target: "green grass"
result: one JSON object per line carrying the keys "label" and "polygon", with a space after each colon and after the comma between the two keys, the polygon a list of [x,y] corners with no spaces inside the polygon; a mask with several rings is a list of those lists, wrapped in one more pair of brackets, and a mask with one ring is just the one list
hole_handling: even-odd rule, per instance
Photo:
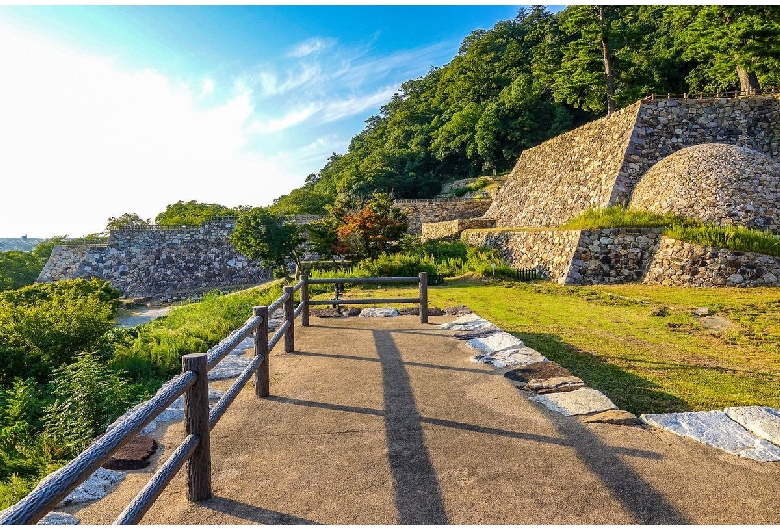
{"label": "green grass", "polygon": [[[728,406],[762,405],[780,408],[780,289],[688,288],[634,285],[571,287],[548,283],[494,282],[462,280],[429,289],[429,301],[432,306],[444,307],[463,304],[579,376],[590,386],[605,392],[619,407],[637,414],[719,409]],[[735,327],[722,331],[708,330],[693,313],[695,307],[708,307],[711,313],[728,319]],[[385,289],[381,296],[409,296],[411,290]]]}
{"label": "green grass", "polygon": [[643,211],[629,210],[623,206],[618,205],[600,209],[589,209],[558,228],[561,229],[583,230],[622,227],[659,227],[664,229],[663,234],[668,237],[696,244],[702,246],[713,247],[745,252],[755,252],[773,256],[780,256],[780,241],[770,233],[741,226],[720,226],[704,223],[698,220],[669,214],[661,215]]}

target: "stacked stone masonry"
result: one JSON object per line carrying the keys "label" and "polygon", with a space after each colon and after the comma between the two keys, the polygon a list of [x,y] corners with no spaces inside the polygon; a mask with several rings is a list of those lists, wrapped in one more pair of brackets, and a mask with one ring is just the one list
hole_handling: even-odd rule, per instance
{"label": "stacked stone masonry", "polygon": [[408,233],[418,235],[422,233],[422,223],[434,223],[458,219],[469,219],[483,216],[492,203],[491,199],[435,200],[396,201],[394,205],[406,213],[408,217]]}
{"label": "stacked stone masonry", "polygon": [[771,157],[748,148],[716,143],[708,143],[682,149],[660,161],[645,174],[634,189],[629,208],[663,214],[669,213],[696,218],[706,222],[721,225],[739,225],[776,232],[780,227],[780,167]]}
{"label": "stacked stone masonry", "polygon": [[56,246],[51,257],[38,278],[39,282],[57,281],[61,279],[98,277],[109,281],[127,297],[159,296],[168,293],[194,292],[217,288],[257,284],[271,279],[272,273],[259,263],[250,260],[235,250],[228,239],[235,226],[234,219],[204,223],[200,228],[182,228],[159,230],[112,230],[106,246]]}
{"label": "stacked stone masonry", "polygon": [[774,158],[780,153],[780,129],[773,125],[780,121],[780,101],[774,96],[754,96],[749,98],[727,99],[722,98],[642,101],[523,152],[505,185],[498,193],[486,216],[497,220],[497,227],[556,227],[591,207],[601,207],[628,202],[639,179],[655,164],[680,149],[704,143],[723,143],[748,148]]}
{"label": "stacked stone masonry", "polygon": [[776,286],[780,285],[780,258],[749,252],[740,252],[701,246],[665,237],[661,237],[659,249],[649,264],[644,283],[674,286],[730,286],[743,287]]}
{"label": "stacked stone masonry", "polygon": [[502,258],[515,268],[534,268],[546,279],[563,284],[600,284],[634,282],[643,280],[650,263],[657,250],[660,238],[660,228],[610,228],[597,230],[466,230],[461,237],[467,244],[497,248]]}
{"label": "stacked stone masonry", "polygon": [[421,238],[424,241],[435,239],[452,239],[458,237],[465,229],[484,228],[492,228],[495,224],[494,220],[483,218],[475,218],[473,219],[457,219],[449,221],[444,221],[436,223],[423,223]]}

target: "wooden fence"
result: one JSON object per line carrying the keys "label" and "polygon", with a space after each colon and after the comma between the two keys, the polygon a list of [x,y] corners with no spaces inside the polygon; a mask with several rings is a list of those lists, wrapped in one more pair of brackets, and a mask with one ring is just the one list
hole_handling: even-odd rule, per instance
{"label": "wooden fence", "polygon": [[[103,464],[115,451],[139,432],[179,397],[185,395],[185,437],[183,441],[118,517],[113,524],[137,524],[177,472],[187,464],[187,499],[195,503],[212,497],[211,476],[210,433],[247,382],[254,377],[256,397],[270,396],[268,354],[284,336],[284,352],[294,352],[294,319],[301,314],[301,325],[309,326],[309,306],[331,304],[335,300],[319,301],[309,300],[308,285],[326,283],[419,283],[419,298],[336,300],[339,304],[420,303],[420,322],[428,322],[427,289],[427,274],[423,272],[417,277],[309,279],[306,272],[295,286],[285,286],[283,295],[270,305],[254,307],[252,316],[240,327],[207,352],[182,356],[182,373],[164,384],[152,398],[134,408],[72,461],[46,477],[23,499],[0,513],[0,524],[26,525],[36,523]],[[208,398],[208,372],[249,335],[254,335],[254,358],[210,411]],[[283,306],[285,319],[270,339],[268,325],[269,316]],[[296,306],[294,300],[295,291],[300,291],[301,302]]]}

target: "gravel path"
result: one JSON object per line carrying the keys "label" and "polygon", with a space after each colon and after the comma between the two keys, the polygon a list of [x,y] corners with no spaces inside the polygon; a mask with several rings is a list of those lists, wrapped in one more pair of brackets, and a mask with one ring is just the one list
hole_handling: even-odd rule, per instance
{"label": "gravel path", "polygon": [[[311,328],[296,328],[296,353],[286,355],[277,347],[271,356],[271,399],[255,399],[250,383],[211,434],[214,499],[197,505],[187,502],[183,472],[179,473],[141,522],[157,524],[444,524],[632,524],[685,523],[708,524],[778,524],[776,500],[780,477],[780,464],[750,461],[652,427],[590,424],[554,412],[530,400],[495,368],[468,360],[475,354],[454,332],[420,324],[416,317],[313,319]],[[84,524],[110,523],[150,476],[149,471],[134,471],[106,498],[75,512]],[[183,435],[180,423],[152,433],[162,441],[164,461]],[[453,317],[432,317],[432,325],[450,321]]]}

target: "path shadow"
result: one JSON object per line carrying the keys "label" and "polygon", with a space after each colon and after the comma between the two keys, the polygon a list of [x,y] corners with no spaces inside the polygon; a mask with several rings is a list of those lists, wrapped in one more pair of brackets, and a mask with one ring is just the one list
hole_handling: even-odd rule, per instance
{"label": "path shadow", "polygon": [[[588,468],[614,495],[633,516],[637,524],[690,524],[684,515],[660,492],[617,456],[615,450],[600,439],[586,425],[575,419],[562,417],[560,421],[555,421],[556,428],[576,451],[579,458]],[[544,409],[543,405],[535,404],[540,411]]]}
{"label": "path shadow", "polygon": [[382,367],[385,410],[386,441],[388,450],[388,458],[392,476],[399,524],[447,524],[447,520],[442,493],[430,456],[424,441],[423,429],[412,390],[409,375],[390,331],[374,330],[373,337]]}
{"label": "path shadow", "polygon": [[227,498],[218,496],[214,497],[201,503],[206,507],[218,512],[224,513],[256,524],[277,525],[303,525],[320,524],[313,521],[297,517],[292,515],[265,509]]}

